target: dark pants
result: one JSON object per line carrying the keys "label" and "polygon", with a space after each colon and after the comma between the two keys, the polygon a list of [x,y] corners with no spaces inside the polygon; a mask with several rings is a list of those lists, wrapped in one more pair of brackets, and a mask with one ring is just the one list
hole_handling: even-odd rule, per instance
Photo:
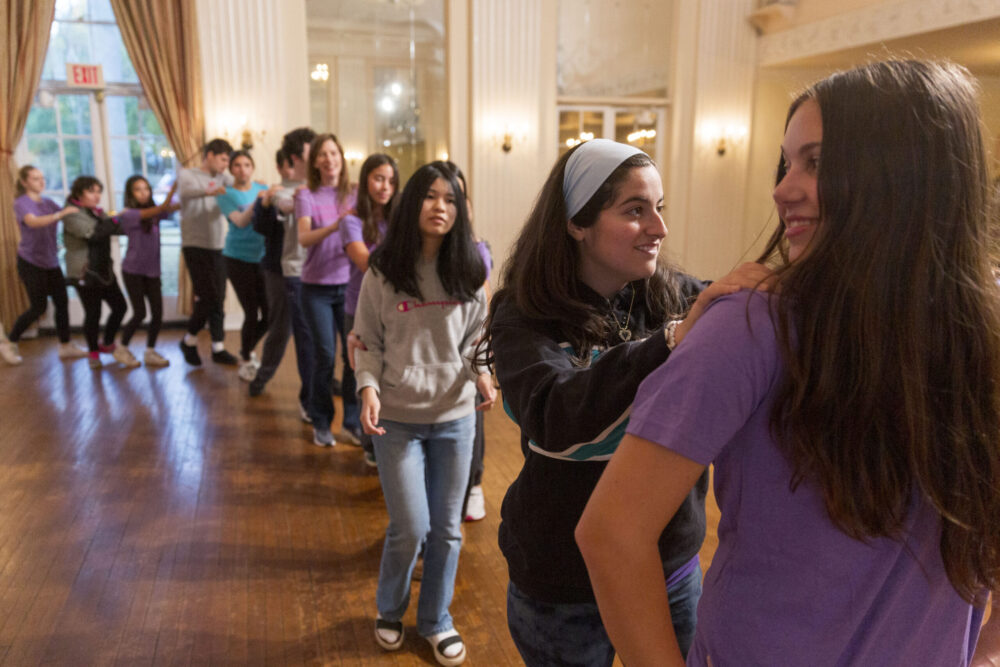
{"label": "dark pants", "polygon": [[[614,661],[615,651],[603,625],[597,605],[593,603],[558,604],[541,602],[525,595],[511,581],[508,586],[507,603],[508,626],[513,640],[527,667],[577,666],[582,667],[610,667]],[[694,637],[697,604],[701,596],[701,569],[697,569],[668,589],[672,622],[682,654],[686,656]]]}
{"label": "dark pants", "polygon": [[161,278],[123,272],[123,279],[133,311],[132,318],[123,326],[121,341],[123,345],[128,345],[136,331],[142,323],[146,316],[145,302],[149,300],[150,320],[147,336],[147,348],[153,349],[162,326],[163,312]]}
{"label": "dark pants", "polygon": [[188,334],[197,335],[208,324],[212,342],[222,342],[224,338],[224,317],[223,304],[225,296],[226,270],[221,251],[192,247],[183,247],[182,252],[191,280],[194,297],[193,311],[188,326]]}
{"label": "dark pants", "polygon": [[88,285],[76,284],[76,289],[83,307],[85,316],[83,328],[89,351],[94,353],[99,350],[100,342],[99,338],[102,303],[107,303],[111,311],[105,324],[103,338],[103,344],[108,346],[112,344],[127,310],[126,300],[119,287],[116,279],[112,276],[111,282],[106,285],[97,282]]}
{"label": "dark pants", "polygon": [[37,266],[17,256],[17,272],[25,286],[30,305],[28,309],[17,318],[8,336],[11,342],[16,343],[28,328],[45,314],[48,298],[52,299],[55,311],[55,321],[57,334],[60,342],[67,343],[70,338],[68,307],[68,300],[64,275],[59,267],[48,269]]}
{"label": "dark pants", "polygon": [[242,326],[240,356],[245,361],[249,360],[250,354],[267,331],[269,313],[265,292],[264,275],[259,263],[247,262],[229,257],[225,257],[226,272],[244,312],[244,322]]}
{"label": "dark pants", "polygon": [[264,289],[268,313],[268,326],[262,350],[261,365],[257,372],[253,383],[262,388],[273,377],[283,358],[292,331],[289,296],[286,290],[285,279],[280,273],[263,270]]}

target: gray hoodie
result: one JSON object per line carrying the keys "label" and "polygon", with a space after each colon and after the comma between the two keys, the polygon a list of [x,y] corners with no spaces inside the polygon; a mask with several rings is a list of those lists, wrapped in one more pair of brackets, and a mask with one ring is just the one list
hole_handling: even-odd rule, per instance
{"label": "gray hoodie", "polygon": [[417,260],[416,269],[423,300],[398,291],[380,274],[367,271],[362,282],[354,329],[369,350],[357,352],[356,374],[358,391],[370,385],[378,391],[381,404],[380,418],[407,423],[426,424],[451,421],[471,414],[475,408],[475,381],[479,373],[472,367],[471,357],[487,313],[485,291],[481,287],[471,301],[462,303],[446,293],[437,274],[435,260]]}

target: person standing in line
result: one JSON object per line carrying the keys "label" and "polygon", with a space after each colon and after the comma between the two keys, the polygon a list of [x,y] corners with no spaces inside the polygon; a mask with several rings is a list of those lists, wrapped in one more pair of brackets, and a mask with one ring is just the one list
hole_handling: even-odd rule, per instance
{"label": "person standing in line", "polygon": [[[261,264],[265,269],[265,288],[268,300],[270,319],[269,329],[263,345],[261,365],[249,387],[249,396],[259,396],[278,368],[286,350],[289,335],[293,336],[300,383],[299,397],[299,411],[302,422],[311,423],[309,412],[314,354],[314,341],[302,308],[301,287],[301,272],[306,253],[298,241],[298,231],[294,213],[294,199],[296,190],[305,186],[310,145],[316,134],[309,127],[295,128],[284,135],[279,155],[283,157],[287,166],[278,169],[282,175],[281,188],[273,188],[270,194],[255,203],[254,227],[265,239],[265,257]],[[275,272],[268,272],[269,258],[272,249],[279,253]]]}
{"label": "person standing in line", "polygon": [[169,361],[155,350],[155,345],[162,325],[163,313],[161,280],[160,221],[179,209],[181,205],[171,202],[177,186],[176,180],[161,205],[154,204],[150,183],[141,175],[133,175],[125,182],[124,209],[119,218],[128,241],[126,254],[121,266],[123,279],[133,311],[132,317],[122,328],[121,345],[127,348],[133,336],[145,318],[147,299],[151,316],[143,360],[147,366],[164,367],[169,365]]}
{"label": "person standing in line", "polygon": [[655,538],[711,461],[720,514],[718,549],[704,582],[697,629],[686,665],[1000,665],[1000,618],[981,624],[988,594],[1000,592],[1000,296],[992,271],[987,203],[988,158],[983,140],[977,84],[965,69],[948,63],[899,60],[873,63],[821,79],[788,108],[773,194],[779,221],[761,259],[776,264],[774,291],[731,294],[714,303],[667,361],[646,378],[637,393],[627,432],[591,497],[575,531],[606,627],[625,665],[685,665],[672,631],[669,593],[657,584]]}
{"label": "person standing in line", "polygon": [[356,190],[350,186],[341,147],[334,134],[316,136],[310,148],[307,187],[297,192],[295,206],[299,242],[308,252],[302,268],[302,298],[305,312],[314,340],[315,357],[310,410],[314,431],[313,441],[317,446],[332,447],[335,440],[360,447],[360,426],[354,378],[344,349],[343,412],[342,426],[336,436],[330,431],[335,414],[332,391],[337,335],[346,340],[344,325],[344,300],[350,273],[350,261],[345,253],[338,233],[341,220],[355,206]]}
{"label": "person standing in line", "polygon": [[[345,330],[349,332],[353,330],[357,305],[362,279],[368,268],[370,254],[385,237],[388,218],[396,201],[399,183],[398,168],[394,159],[386,154],[373,154],[365,160],[360,171],[356,210],[344,217],[341,223],[340,236],[345,252],[351,261],[350,276],[345,298]],[[362,432],[360,437],[364,451],[365,461],[369,466],[377,466],[371,435]]]}
{"label": "person standing in line", "polygon": [[55,310],[55,324],[59,342],[59,358],[68,359],[86,357],[86,352],[70,342],[70,332],[66,283],[58,261],[57,236],[57,223],[66,216],[79,210],[71,205],[61,208],[51,199],[41,196],[45,189],[45,178],[43,172],[30,164],[20,168],[16,185],[15,213],[21,234],[17,252],[17,271],[27,291],[30,305],[15,321],[10,333],[0,344],[0,355],[8,364],[15,365],[23,362],[17,344],[25,330],[45,314],[48,298],[52,299]]}
{"label": "person standing in line", "polygon": [[[125,346],[116,346],[114,340],[128,307],[114,274],[111,252],[111,236],[123,233],[119,221],[106,215],[100,206],[104,186],[94,176],[79,176],[72,184],[67,203],[77,207],[77,211],[66,216],[64,223],[65,258],[67,270],[67,281],[75,287],[84,310],[84,330],[89,350],[89,366],[97,370],[102,367],[100,353],[111,353],[116,361],[127,367],[136,367],[140,364]],[[100,337],[100,323],[103,302],[111,308],[105,324],[102,343]]]}
{"label": "person standing in line", "polygon": [[251,225],[255,202],[267,191],[266,186],[252,180],[256,165],[248,152],[240,150],[230,154],[229,169],[234,178],[234,183],[226,188],[226,192],[216,197],[219,207],[229,224],[222,253],[228,277],[244,312],[244,321],[241,329],[240,364],[238,375],[243,381],[252,382],[260,364],[254,349],[267,330],[269,313],[265,296],[264,277],[260,262],[264,254],[264,237],[255,231]]}
{"label": "person standing in line", "polygon": [[238,360],[224,348],[224,315],[223,306],[226,288],[226,268],[222,253],[226,231],[226,221],[216,200],[217,195],[225,194],[227,186],[232,184],[232,176],[226,172],[232,147],[226,140],[217,138],[204,145],[202,162],[199,167],[182,169],[178,176],[178,190],[181,200],[181,241],[183,257],[189,274],[194,295],[194,304],[186,333],[179,345],[186,362],[193,366],[201,366],[201,359],[197,349],[197,335],[208,323],[211,339],[211,354],[213,362],[225,365],[237,365]]}
{"label": "person standing in line", "polygon": [[[404,188],[384,240],[371,256],[370,269],[363,278],[357,311],[356,332],[365,348],[356,355],[364,431],[373,437],[382,489],[389,515],[376,595],[375,641],[385,650],[399,650],[404,640],[403,616],[409,603],[412,574],[421,546],[426,544],[417,613],[417,632],[429,642],[439,665],[461,665],[467,650],[449,612],[462,542],[462,506],[468,479],[474,432],[474,410],[491,408],[497,396],[489,372],[478,372],[471,357],[486,313],[484,268],[473,243],[463,196],[452,172],[432,163],[419,168]],[[475,400],[476,389],[487,399],[477,406]]]}

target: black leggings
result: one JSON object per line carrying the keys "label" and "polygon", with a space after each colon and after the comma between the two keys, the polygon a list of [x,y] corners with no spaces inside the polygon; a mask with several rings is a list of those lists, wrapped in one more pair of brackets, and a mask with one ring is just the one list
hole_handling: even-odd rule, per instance
{"label": "black leggings", "polygon": [[225,293],[226,270],[221,251],[194,247],[182,247],[182,254],[190,276],[194,300],[193,309],[187,332],[196,336],[208,322],[212,342],[222,342],[224,337],[224,316],[223,305]]}
{"label": "black leggings", "polygon": [[103,344],[108,346],[112,344],[127,310],[127,305],[116,279],[112,276],[111,282],[106,285],[96,283],[88,285],[76,284],[76,288],[85,312],[84,327],[84,332],[90,352],[97,352],[99,348],[100,321],[102,306],[102,302],[106,302],[111,310],[104,328]]}
{"label": "black leggings", "polygon": [[229,257],[225,257],[226,271],[245,316],[241,331],[241,342],[240,355],[243,360],[249,360],[251,352],[268,330],[268,311],[263,272],[259,263],[247,262]]}
{"label": "black leggings", "polygon": [[64,275],[59,267],[49,269],[40,267],[17,256],[17,272],[25,286],[30,304],[28,309],[17,318],[8,336],[11,342],[17,342],[26,329],[45,314],[48,298],[52,299],[55,311],[55,324],[59,341],[66,344],[70,339],[70,333],[68,309],[68,300]]}
{"label": "black leggings", "polygon": [[123,272],[123,279],[133,311],[132,318],[123,326],[121,341],[123,345],[128,345],[134,334],[145,318],[146,314],[145,301],[149,301],[151,316],[147,336],[147,348],[154,348],[162,325],[163,310],[161,281],[159,277],[150,277],[138,274]]}

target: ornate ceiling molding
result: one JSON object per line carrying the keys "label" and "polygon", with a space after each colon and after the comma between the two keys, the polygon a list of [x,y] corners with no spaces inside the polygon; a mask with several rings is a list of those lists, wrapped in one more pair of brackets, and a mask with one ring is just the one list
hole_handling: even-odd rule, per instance
{"label": "ornate ceiling molding", "polygon": [[1000,17],[1000,0],[905,0],[898,2],[865,8],[762,37],[758,41],[758,62],[760,66],[780,65],[807,57],[873,44],[922,33]]}

